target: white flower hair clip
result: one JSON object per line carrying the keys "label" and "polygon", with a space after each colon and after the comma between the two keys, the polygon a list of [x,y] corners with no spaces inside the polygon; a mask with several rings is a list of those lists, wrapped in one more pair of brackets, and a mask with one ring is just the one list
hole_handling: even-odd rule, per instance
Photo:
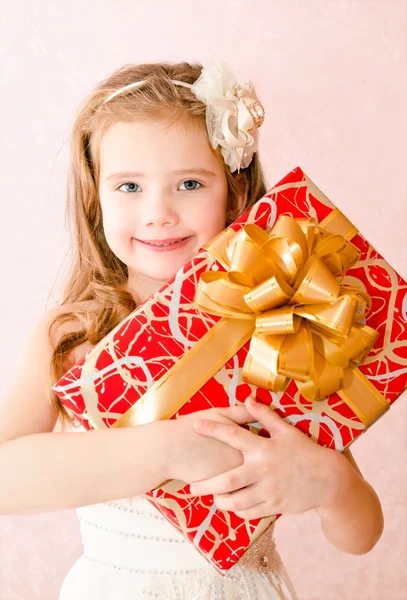
{"label": "white flower hair clip", "polygon": [[233,71],[225,63],[217,63],[213,66],[203,69],[201,75],[192,86],[197,98],[207,105],[206,122],[209,138],[212,146],[215,150],[218,145],[222,146],[222,153],[225,163],[229,166],[232,173],[246,167],[250,164],[254,153],[258,150],[257,129],[263,123],[265,114],[264,108],[258,100],[252,84],[250,80],[245,81],[243,85],[239,83]]}
{"label": "white flower hair clip", "polygon": [[[222,146],[221,152],[225,162],[229,167],[232,173],[248,166],[251,162],[253,155],[258,149],[257,129],[261,126],[264,120],[265,112],[264,108],[258,100],[251,81],[247,79],[242,86],[233,71],[227,64],[218,62],[211,66],[203,69],[199,78],[192,84],[176,80],[172,82],[176,84],[191,89],[199,100],[206,104],[206,122],[209,139],[214,150],[218,145]],[[107,102],[124,91],[143,84],[145,80],[124,86],[109,96],[103,103]]]}

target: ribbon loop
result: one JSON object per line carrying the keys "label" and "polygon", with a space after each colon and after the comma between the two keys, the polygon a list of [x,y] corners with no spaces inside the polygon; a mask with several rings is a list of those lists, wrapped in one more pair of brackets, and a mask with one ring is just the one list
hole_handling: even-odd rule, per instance
{"label": "ribbon loop", "polygon": [[313,304],[296,307],[296,313],[301,316],[305,317],[309,320],[313,322],[319,327],[341,337],[348,336],[353,323],[358,301],[353,297],[349,295],[344,295],[329,303]]}
{"label": "ribbon loop", "polygon": [[201,275],[194,301],[201,309],[222,316],[227,316],[237,318],[254,318],[251,310],[244,300],[244,294],[248,292],[250,288],[241,285],[231,280],[227,273],[219,272],[205,272]]}
{"label": "ribbon loop", "polygon": [[335,392],[343,386],[343,370],[342,368],[332,364],[323,357],[317,350],[314,354],[314,363],[312,375],[310,379],[304,383],[301,382],[297,384],[299,390],[302,396],[311,402],[316,400],[320,400]]}
{"label": "ribbon loop", "polygon": [[306,263],[300,273],[297,281],[295,285],[296,293],[291,302],[298,304],[319,304],[322,302],[331,302],[337,298],[340,290],[340,286],[337,280],[332,274],[322,261],[318,259],[315,255],[312,255]]}
{"label": "ribbon loop", "polygon": [[284,306],[284,307],[265,312],[258,316],[256,320],[256,332],[267,335],[274,334],[297,333],[300,326],[301,320],[299,316],[294,314],[294,306]]}
{"label": "ribbon loop", "polygon": [[303,320],[300,325],[298,332],[294,335],[287,335],[282,345],[277,367],[278,374],[283,375],[291,379],[303,382],[308,381],[312,373],[314,357],[312,350],[312,336],[310,330],[309,324]]}
{"label": "ribbon loop", "polygon": [[271,309],[287,303],[294,295],[294,291],[283,279],[279,279],[274,276],[252,289],[243,296],[246,303],[254,312],[258,312]]}
{"label": "ribbon loop", "polygon": [[287,282],[292,285],[296,279],[298,272],[308,259],[309,253],[307,240],[303,230],[295,220],[287,216],[283,215],[278,220],[274,226],[269,238],[264,245],[263,249],[279,267],[287,278]]}

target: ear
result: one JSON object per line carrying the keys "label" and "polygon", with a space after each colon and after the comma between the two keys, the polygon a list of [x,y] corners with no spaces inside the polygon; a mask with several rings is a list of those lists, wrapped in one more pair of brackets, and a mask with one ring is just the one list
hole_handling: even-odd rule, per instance
{"label": "ear", "polygon": [[239,189],[237,193],[233,198],[230,204],[230,207],[227,212],[227,218],[235,219],[242,215],[246,206],[248,201],[248,197],[249,185],[247,180],[243,173],[241,171],[234,176],[235,180],[239,183]]}

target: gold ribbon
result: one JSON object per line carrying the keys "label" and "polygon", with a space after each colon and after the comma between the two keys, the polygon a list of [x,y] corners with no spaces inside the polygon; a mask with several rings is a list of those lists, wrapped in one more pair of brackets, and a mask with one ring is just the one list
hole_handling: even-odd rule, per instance
{"label": "gold ribbon", "polygon": [[356,227],[336,208],[319,226],[314,219],[296,219],[281,215],[270,234],[255,225],[246,225],[236,233],[230,227],[217,236],[205,249],[225,267],[226,272],[207,271],[200,276],[194,302],[201,310],[223,317],[116,422],[113,427],[131,426],[159,419],[169,419],[251,338],[250,349],[244,365],[242,377],[248,383],[274,391],[284,390],[291,379],[295,380],[300,392],[308,401],[321,400],[336,391],[368,429],[389,407],[389,403],[358,369],[369,353],[378,334],[374,329],[362,323],[371,303],[370,296],[358,288],[340,284],[348,269],[356,264],[360,256],[359,250],[349,241],[357,232]]}

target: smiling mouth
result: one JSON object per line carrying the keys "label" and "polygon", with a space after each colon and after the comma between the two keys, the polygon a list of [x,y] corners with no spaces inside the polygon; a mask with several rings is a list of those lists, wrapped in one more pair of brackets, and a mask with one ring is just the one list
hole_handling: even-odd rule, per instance
{"label": "smiling mouth", "polygon": [[165,251],[174,250],[186,246],[189,241],[194,236],[188,236],[186,237],[177,239],[177,240],[166,241],[164,240],[145,241],[134,238],[137,242],[148,248],[152,250]]}
{"label": "smiling mouth", "polygon": [[176,239],[178,240],[167,242],[163,240],[163,242],[156,241],[152,242],[140,240],[136,240],[138,241],[151,246],[160,247],[165,247],[170,246],[181,243],[182,242],[190,237],[191,236],[187,236],[187,237]]}

